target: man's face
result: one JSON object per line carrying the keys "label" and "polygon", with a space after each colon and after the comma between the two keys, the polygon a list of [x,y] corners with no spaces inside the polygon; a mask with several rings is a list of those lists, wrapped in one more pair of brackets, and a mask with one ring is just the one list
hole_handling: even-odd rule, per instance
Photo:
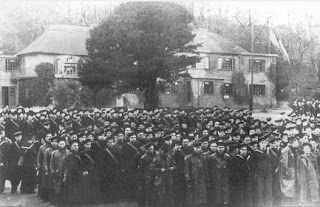
{"label": "man's face", "polygon": [[19,136],[15,136],[16,143],[17,142],[21,142],[22,138],[22,135],[17,135]]}
{"label": "man's face", "polygon": [[203,136],[205,136],[209,135],[208,130],[204,130],[202,133]]}
{"label": "man's face", "polygon": [[217,148],[217,144],[215,143],[211,143],[210,148],[210,149],[212,152],[216,152]]}
{"label": "man's face", "polygon": [[70,150],[73,151],[77,152],[79,148],[79,147],[78,143],[72,143],[71,147],[70,145]]}
{"label": "man's face", "polygon": [[311,141],[310,142],[311,146],[312,144],[312,149],[317,149],[318,145],[319,144],[315,141],[313,140]]}
{"label": "man's face", "polygon": [[308,143],[309,141],[308,136],[303,136],[301,140],[301,143]]}
{"label": "man's face", "polygon": [[153,153],[154,151],[154,146],[152,144],[147,150],[148,152]]}
{"label": "man's face", "polygon": [[130,124],[132,128],[136,128],[136,123],[135,122],[131,122]]}
{"label": "man's face", "polygon": [[247,147],[242,147],[240,150],[240,155],[244,157],[247,155],[247,150],[248,152]]}
{"label": "man's face", "polygon": [[259,142],[260,149],[266,149],[268,142],[266,140],[262,140],[264,141]]}
{"label": "man's face", "polygon": [[298,148],[299,147],[299,143],[298,140],[296,140],[292,142],[292,147],[294,148]]}
{"label": "man's face", "polygon": [[131,137],[130,135],[129,141],[132,143],[136,142],[136,135],[132,135]]}
{"label": "man's face", "polygon": [[287,137],[286,135],[282,137],[282,142],[287,143],[288,143],[288,135]]}
{"label": "man's face", "polygon": [[78,138],[76,134],[73,134],[70,138],[70,140],[77,140]]}
{"label": "man's face", "polygon": [[84,146],[85,150],[90,150],[91,148],[91,142],[87,142]]}
{"label": "man's face", "polygon": [[240,135],[238,135],[234,137],[234,141],[237,142],[241,141],[240,140]]}
{"label": "man's face", "polygon": [[208,142],[203,142],[201,145],[201,146],[203,149],[207,149],[208,145]]}
{"label": "man's face", "polygon": [[183,139],[182,145],[183,147],[187,147],[189,143],[189,140],[187,139]]}
{"label": "man's face", "polygon": [[131,128],[127,127],[125,130],[125,134],[128,135],[130,132],[131,134]]}
{"label": "man's face", "polygon": [[124,136],[124,134],[120,133],[118,135],[118,141],[123,142]]}
{"label": "man's face", "polygon": [[310,154],[311,153],[311,149],[310,146],[305,146],[304,145],[303,150],[305,154]]}
{"label": "man's face", "polygon": [[254,135],[255,133],[255,129],[250,129],[249,134],[250,135]]}
{"label": "man's face", "polygon": [[58,141],[57,140],[53,140],[52,142],[51,140],[51,144],[52,148],[56,149],[58,144]]}
{"label": "man's face", "polygon": [[220,154],[224,153],[225,149],[225,147],[223,146],[218,146],[217,148],[217,152]]}
{"label": "man's face", "polygon": [[52,134],[47,134],[45,138],[46,143],[47,142],[50,142],[51,137],[52,139]]}
{"label": "man's face", "polygon": [[251,138],[249,137],[245,137],[244,142],[246,144],[250,144],[251,142]]}
{"label": "man's face", "polygon": [[113,140],[112,139],[108,139],[107,144],[107,145],[109,148],[113,146],[114,144]]}
{"label": "man's face", "polygon": [[64,141],[60,141],[58,144],[58,148],[60,149],[64,149],[66,145],[66,142]]}
{"label": "man's face", "polygon": [[201,150],[201,146],[197,146],[199,147],[194,147],[194,151],[197,153],[200,153],[202,149]]}

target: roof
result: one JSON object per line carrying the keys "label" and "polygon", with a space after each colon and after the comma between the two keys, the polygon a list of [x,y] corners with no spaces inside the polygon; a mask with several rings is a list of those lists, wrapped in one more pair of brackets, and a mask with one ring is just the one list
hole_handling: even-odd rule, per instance
{"label": "roof", "polygon": [[193,40],[190,44],[203,44],[197,48],[198,53],[199,52],[210,53],[215,53],[236,54],[252,54],[231,41],[215,33],[209,32],[207,29],[201,28],[193,31],[193,34],[195,34],[195,36]]}
{"label": "roof", "polygon": [[86,39],[90,38],[89,30],[92,28],[82,26],[60,25],[55,25],[48,28],[43,34],[27,47],[16,55],[23,55],[33,53],[47,53],[54,54],[75,55],[84,56],[88,55],[86,48]]}
{"label": "roof", "polygon": [[17,57],[14,55],[0,55],[0,58],[7,59],[14,59]]}

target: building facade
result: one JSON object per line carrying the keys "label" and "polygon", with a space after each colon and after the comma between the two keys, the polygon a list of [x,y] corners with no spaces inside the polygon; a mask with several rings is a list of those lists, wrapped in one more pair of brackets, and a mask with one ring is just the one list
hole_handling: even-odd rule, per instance
{"label": "building facade", "polygon": [[15,62],[16,60],[16,67],[11,70],[11,80],[16,85],[17,97],[17,103],[27,106],[29,105],[31,97],[29,96],[30,88],[25,86],[28,80],[36,78],[37,75],[34,69],[41,63],[51,63],[55,69],[55,79],[65,79],[69,78],[74,79],[78,79],[78,71],[77,64],[80,59],[88,56],[85,43],[86,43],[86,39],[89,38],[89,27],[62,25],[56,25],[48,28],[43,34],[27,47],[16,55]]}
{"label": "building facade", "polygon": [[0,55],[0,104],[1,108],[4,107],[13,108],[16,106],[17,96],[17,90],[16,85],[12,80],[11,76],[11,72],[16,66],[16,61],[15,56],[5,55]]}
{"label": "building facade", "polygon": [[239,108],[248,108],[248,102],[239,104],[234,99],[232,90],[235,85],[232,81],[232,77],[235,72],[243,71],[246,85],[250,94],[252,70],[253,70],[253,94],[254,108],[267,108],[276,106],[275,88],[276,78],[275,73],[276,67],[276,59],[277,55],[271,54],[252,54],[240,47],[218,35],[211,33],[204,29],[200,29],[193,31],[196,35],[193,42],[202,44],[197,50],[202,58],[200,62],[188,68],[187,72],[191,77],[185,78],[169,85],[167,90],[160,95],[161,105],[165,107],[211,107],[213,106]]}
{"label": "building facade", "polygon": [[[216,34],[208,32],[206,29],[198,29],[193,31],[196,36],[191,44],[201,44],[197,51],[202,58],[200,62],[187,68],[186,72],[191,77],[182,79],[168,85],[167,89],[160,94],[160,106],[165,107],[208,107],[217,106],[221,107],[244,108],[248,107],[247,103],[239,105],[234,99],[232,91],[235,85],[232,82],[232,76],[237,71],[243,71],[246,84],[250,89],[251,79],[251,70],[253,67],[253,82],[254,108],[274,107],[276,105],[275,90],[275,67],[277,55],[271,54],[252,54],[228,40]],[[1,68],[1,80],[0,85],[2,106],[15,106],[18,104],[23,104],[28,97],[30,89],[24,87],[24,82],[36,77],[35,69],[38,64],[47,62],[53,64],[55,69],[55,79],[62,79],[69,78],[78,79],[78,71],[77,64],[79,60],[88,56],[86,48],[86,39],[90,37],[89,31],[89,27],[62,25],[55,25],[46,30],[42,35],[27,47],[15,56],[1,56],[0,62]],[[129,107],[143,107],[144,95],[132,93],[116,97],[112,95],[113,91],[111,89],[102,94],[102,102],[105,107],[111,107],[118,106],[117,103]],[[179,55],[196,55],[194,54],[176,54]]]}

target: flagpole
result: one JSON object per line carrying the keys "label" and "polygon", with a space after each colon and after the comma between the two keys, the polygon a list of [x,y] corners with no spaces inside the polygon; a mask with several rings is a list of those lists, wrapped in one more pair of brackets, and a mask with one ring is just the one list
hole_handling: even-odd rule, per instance
{"label": "flagpole", "polygon": [[[254,29],[253,18],[251,14],[251,9],[250,11],[251,28],[251,63],[252,61],[251,68],[251,84],[249,88],[250,88],[250,92],[249,105],[249,111],[253,111],[253,77],[254,63],[253,59],[254,45]],[[250,65],[249,63],[249,67],[250,69]]]}

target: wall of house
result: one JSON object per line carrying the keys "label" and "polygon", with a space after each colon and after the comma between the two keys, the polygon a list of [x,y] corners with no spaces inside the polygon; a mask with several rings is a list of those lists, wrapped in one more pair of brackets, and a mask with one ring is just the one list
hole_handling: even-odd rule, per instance
{"label": "wall of house", "polygon": [[[227,106],[233,108],[248,108],[248,104],[239,105],[235,103],[232,96],[226,97],[222,96],[221,89],[225,83],[231,83],[233,71],[224,71],[218,69],[218,57],[229,58],[235,58],[235,63],[234,70],[243,71],[248,87],[251,82],[251,72],[249,69],[249,61],[252,57],[249,55],[245,56],[231,55],[206,54],[209,58],[209,69],[197,68],[193,69],[189,67],[188,71],[194,79],[191,80],[192,94],[192,100],[190,103],[186,102],[181,102],[179,96],[175,94],[170,94],[162,95],[161,98],[162,106],[167,107],[178,107],[189,106],[197,108],[198,107],[211,107],[215,105],[222,107]],[[253,85],[265,85],[265,96],[254,96],[254,109],[270,107],[276,107],[275,86],[276,77],[275,74],[275,67],[276,57],[258,56],[253,57],[257,59],[265,60],[265,72],[254,72],[253,79]],[[214,85],[214,94],[204,94],[204,81],[213,81]],[[199,64],[197,66],[201,66],[205,64]],[[185,93],[182,89],[181,93]]]}
{"label": "wall of house", "polygon": [[[65,55],[45,54],[28,54],[20,57],[21,59],[21,75],[24,76],[36,76],[35,69],[37,65],[43,62],[48,62],[54,65],[56,59],[60,59],[60,63],[58,67],[61,69],[63,68],[63,63],[66,62],[67,58],[72,57],[69,55]],[[81,57],[79,56],[71,56],[75,59],[76,63]],[[57,75],[56,74],[57,78],[61,77],[61,76]]]}
{"label": "wall of house", "polygon": [[[4,71],[6,70],[5,65],[6,67],[6,57],[0,57],[0,105],[1,107],[5,106],[4,103],[4,92],[2,87],[9,87],[8,102],[9,103],[8,107],[11,108],[15,107],[16,105],[16,96],[17,92],[16,89],[16,85],[13,81],[12,83],[11,74],[11,72],[9,71]],[[10,57],[9,59],[11,59]]]}

